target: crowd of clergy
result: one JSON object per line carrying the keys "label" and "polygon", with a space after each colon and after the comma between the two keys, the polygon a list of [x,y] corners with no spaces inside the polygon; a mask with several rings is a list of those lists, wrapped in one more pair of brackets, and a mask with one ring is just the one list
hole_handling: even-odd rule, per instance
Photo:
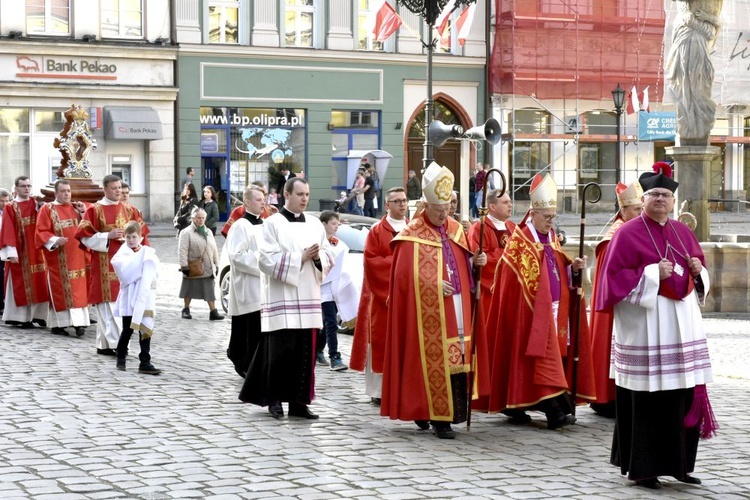
{"label": "crowd of clergy", "polygon": [[[382,416],[415,423],[420,432],[429,430],[440,439],[456,438],[452,424],[471,423],[472,412],[502,414],[512,426],[537,426],[529,412],[541,412],[548,430],[566,429],[576,422],[576,407],[588,403],[597,414],[615,419],[611,462],[639,486],[660,489],[659,476],[670,476],[685,483],[701,484],[693,473],[699,438],[711,437],[717,429],[705,387],[713,378],[700,309],[710,288],[705,260],[697,239],[687,226],[669,217],[678,183],[672,179],[670,166],[661,162],[630,185],[617,184],[618,209],[613,223],[597,248],[590,309],[582,289],[587,257],[568,257],[555,234],[558,189],[551,175],[536,174],[530,186],[530,208],[518,223],[511,222],[512,200],[503,190],[491,189],[476,193],[480,219],[465,225],[453,218],[457,203],[452,171],[433,162],[421,175],[421,200],[410,218],[406,189],[394,186],[384,194],[385,215],[368,231],[364,251],[364,278],[360,289],[342,269],[347,247],[335,237],[338,215],[325,214],[324,221],[306,212],[311,193],[304,177],[290,177],[280,189],[284,202],[279,209],[268,210],[265,186],[251,185],[225,227],[231,277],[227,311],[232,318],[228,357],[244,381],[239,398],[265,408],[274,419],[290,416],[317,420],[309,406],[315,397],[314,368],[327,341],[331,368],[340,371],[342,363],[335,339],[335,316],[356,321],[349,367],[364,373],[365,392]],[[0,258],[5,261],[5,322],[23,328],[50,325],[54,333],[65,334],[70,326],[79,336],[90,323],[89,305],[97,311],[97,353],[116,355],[121,326],[117,320],[118,277],[111,262],[125,239],[125,225],[132,221],[139,225],[138,244],[148,245],[148,231],[138,210],[122,200],[122,183],[116,176],[104,177],[104,199],[91,205],[71,201],[70,185],[64,179],[55,183],[55,200],[41,205],[32,197],[29,177],[17,177],[12,195],[0,189]],[[150,337],[154,311],[141,310],[137,323],[141,339]]]}

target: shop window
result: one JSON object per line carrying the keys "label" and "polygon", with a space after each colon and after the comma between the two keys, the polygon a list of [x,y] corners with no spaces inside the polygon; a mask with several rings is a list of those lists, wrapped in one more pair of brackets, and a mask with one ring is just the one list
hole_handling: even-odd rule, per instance
{"label": "shop window", "polygon": [[30,163],[29,152],[29,136],[0,134],[0,156],[3,160],[0,164],[0,185],[8,189],[13,185],[15,178],[21,175],[30,175],[29,168]]}
{"label": "shop window", "polygon": [[546,142],[517,142],[511,144],[509,149],[510,159],[510,172],[511,176],[510,183],[512,187],[513,194],[513,198],[519,200],[525,200],[529,199],[529,189],[531,180],[535,174],[540,172],[549,167],[550,144]]}
{"label": "shop window", "polygon": [[285,21],[285,47],[314,47],[315,0],[286,0]]}
{"label": "shop window", "polygon": [[371,15],[373,7],[377,8],[380,2],[376,0],[358,0],[358,47],[360,50],[377,51],[382,51],[384,47],[384,43],[376,40],[374,35],[372,32],[372,26],[368,26],[367,22],[368,16]]}
{"label": "shop window", "polygon": [[28,35],[70,35],[70,0],[26,0],[26,30]]}
{"label": "shop window", "polygon": [[209,43],[235,44],[239,43],[239,32],[240,0],[209,0],[208,14],[209,34],[208,32]]}
{"label": "shop window", "polygon": [[351,151],[368,151],[380,149],[380,114],[376,111],[333,110],[331,116],[331,122],[333,126],[332,141],[332,170],[331,185],[333,190],[345,190],[352,187],[347,185],[348,169],[347,157]]}
{"label": "shop window", "polygon": [[550,120],[549,113],[540,110],[530,109],[521,109],[509,114],[509,119],[510,127],[513,133],[530,134],[546,134],[550,132]]}
{"label": "shop window", "polygon": [[101,0],[101,36],[104,38],[142,38],[143,34],[143,29],[142,25],[143,15],[142,4],[141,0]]}
{"label": "shop window", "polygon": [[34,130],[37,132],[53,132],[57,133],[61,132],[66,123],[66,119],[64,115],[65,111],[41,110],[34,110],[34,119],[35,125]]}

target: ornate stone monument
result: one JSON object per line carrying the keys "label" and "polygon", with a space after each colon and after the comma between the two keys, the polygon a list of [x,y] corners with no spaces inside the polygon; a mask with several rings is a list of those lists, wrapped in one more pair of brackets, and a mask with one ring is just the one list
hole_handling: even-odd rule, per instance
{"label": "ornate stone monument", "polygon": [[667,78],[669,82],[667,89],[676,107],[677,113],[677,137],[676,146],[665,151],[676,161],[676,178],[680,184],[678,194],[681,200],[687,201],[685,209],[695,215],[697,222],[695,233],[700,241],[708,241],[710,236],[710,218],[707,199],[710,163],[720,154],[720,149],[709,145],[709,136],[715,121],[716,104],[711,96],[714,79],[714,68],[709,56],[718,35],[721,24],[720,20],[723,0],[672,0],[677,2],[678,15],[672,33],[672,44],[667,60]]}
{"label": "ornate stone monument", "polygon": [[[93,202],[97,201],[103,197],[103,189],[91,180],[92,174],[89,164],[88,155],[98,146],[90,131],[88,123],[88,113],[80,106],[72,105],[64,114],[66,122],[58,138],[54,139],[54,145],[61,153],[62,157],[61,164],[57,171],[58,178],[64,178],[70,182],[73,198],[76,201]],[[54,197],[54,186],[49,186],[41,190],[46,201],[52,201]]]}

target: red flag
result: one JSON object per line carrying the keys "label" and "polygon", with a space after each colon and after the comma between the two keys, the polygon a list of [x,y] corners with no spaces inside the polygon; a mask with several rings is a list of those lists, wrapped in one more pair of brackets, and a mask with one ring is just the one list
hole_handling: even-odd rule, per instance
{"label": "red flag", "polygon": [[435,25],[437,31],[442,38],[446,29],[447,28],[451,13],[456,9],[455,0],[449,0],[441,12],[436,20]]}
{"label": "red flag", "polygon": [[393,7],[386,1],[377,11],[375,15],[375,22],[372,32],[375,36],[376,40],[380,42],[385,42],[402,24],[402,20]]}
{"label": "red flag", "polygon": [[463,46],[469,34],[476,9],[476,3],[471,3],[468,8],[463,11],[456,22],[456,24],[458,35],[458,41],[461,46]]}
{"label": "red flag", "polygon": [[637,87],[633,86],[628,96],[627,103],[627,109],[626,107],[627,114],[632,114],[640,110],[640,106],[636,88]]}

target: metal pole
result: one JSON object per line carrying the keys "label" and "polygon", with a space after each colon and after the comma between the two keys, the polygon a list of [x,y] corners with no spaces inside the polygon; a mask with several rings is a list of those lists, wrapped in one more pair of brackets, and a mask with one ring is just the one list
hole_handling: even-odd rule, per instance
{"label": "metal pole", "polygon": [[432,81],[433,77],[432,72],[434,43],[433,42],[433,24],[427,23],[428,30],[427,31],[427,76],[426,74],[427,98],[425,104],[425,140],[423,150],[423,173],[434,159],[433,143],[431,142],[430,131],[430,125],[432,121],[434,103],[433,98]]}
{"label": "metal pole", "polygon": [[621,179],[621,117],[623,112],[622,107],[617,107],[616,110],[617,119],[616,128],[616,146],[615,171],[615,186]]}

